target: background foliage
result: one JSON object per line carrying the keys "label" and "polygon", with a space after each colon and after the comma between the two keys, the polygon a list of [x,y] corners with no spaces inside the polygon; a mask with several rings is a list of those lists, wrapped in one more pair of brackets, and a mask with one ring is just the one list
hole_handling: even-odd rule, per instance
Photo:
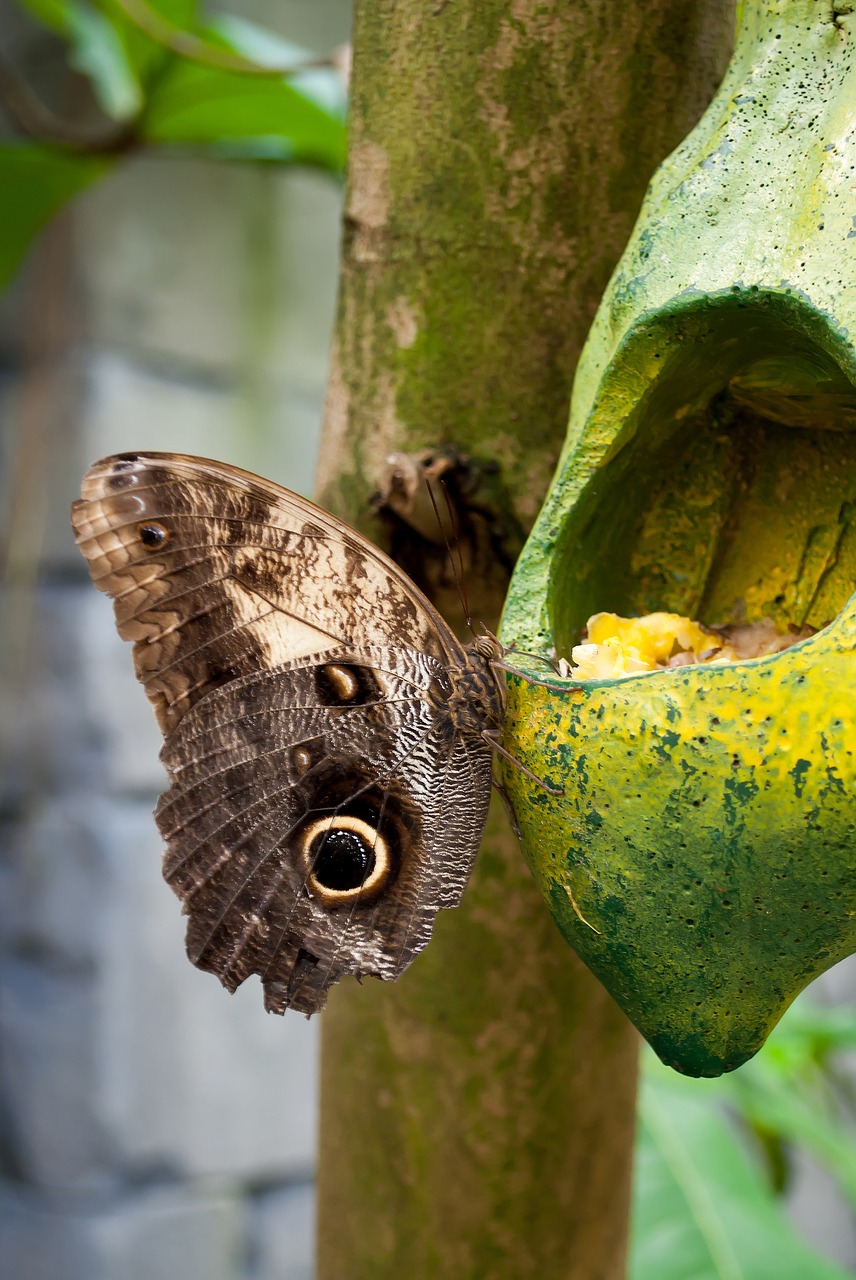
{"label": "background foliage", "polygon": [[[147,148],[206,155],[216,161],[313,165],[339,174],[345,159],[345,94],[341,55],[321,58],[233,15],[202,20],[193,0],[21,0],[30,15],[66,45],[69,65],[76,72],[71,103],[46,107],[15,68],[0,61],[0,101],[17,137],[0,145],[0,286],[10,279],[39,230],[72,197],[109,174],[128,155]],[[821,1007],[805,996],[781,1023],[762,1052],[734,1075],[714,1081],[685,1081],[646,1054],[641,1093],[630,1280],[835,1280],[849,1274],[803,1242],[789,1225],[781,1203],[792,1179],[795,1152],[804,1151],[827,1172],[856,1212],[853,1076],[847,1071],[847,1054],[856,1047],[856,1022],[850,1009]]]}
{"label": "background foliage", "polygon": [[[10,278],[40,227],[70,198],[104,176],[128,154],[153,147],[221,159],[309,164],[340,173],[345,159],[345,87],[334,58],[313,60],[303,49],[233,15],[198,22],[195,0],[105,0],[97,7],[82,0],[23,0],[23,8],[67,45],[69,65],[81,75],[72,90],[75,101],[50,111],[13,67],[0,61],[0,89],[4,110],[23,137],[0,145],[0,286]],[[282,68],[298,70],[284,78]],[[84,123],[68,124],[69,115]]]}
{"label": "background foliage", "polygon": [[823,1008],[807,995],[799,999],[771,1035],[761,1052],[733,1074],[711,1081],[682,1078],[658,1062],[650,1050],[644,1056],[635,1175],[631,1280],[839,1280],[849,1273],[808,1248],[789,1225],[781,1203],[794,1174],[794,1159],[800,1149],[827,1171],[851,1206],[856,1208],[853,1090],[844,1055],[856,1045],[856,1022],[851,1008]]}

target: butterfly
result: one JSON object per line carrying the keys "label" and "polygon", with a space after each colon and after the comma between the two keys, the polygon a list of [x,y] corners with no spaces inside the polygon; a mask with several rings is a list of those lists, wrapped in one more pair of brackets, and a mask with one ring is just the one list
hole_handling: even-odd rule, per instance
{"label": "butterfly", "polygon": [[119,635],[133,644],[134,663],[165,739],[161,755],[170,782],[154,814],[166,846],[162,871],[188,916],[186,942],[189,959],[233,991],[252,974],[259,974],[268,1011],[299,1010],[309,1015],[324,1006],[329,988],[345,974],[395,980],[428,943],[438,909],[457,906],[468,879],[485,825],[505,700],[501,646],[489,635],[464,645],[398,566],[357,531],[300,496],[228,464],[170,453],[126,453],[102,460],[89,469],[71,515],[75,535],[95,585],[113,599]]}

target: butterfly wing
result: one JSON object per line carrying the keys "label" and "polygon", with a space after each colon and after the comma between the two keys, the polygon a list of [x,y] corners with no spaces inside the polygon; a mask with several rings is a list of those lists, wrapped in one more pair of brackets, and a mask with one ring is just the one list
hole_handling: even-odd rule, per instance
{"label": "butterfly wing", "polygon": [[460,663],[463,651],[444,621],[395,564],[356,531],[301,497],[242,470],[208,460],[169,454],[127,454],[97,462],[84,477],[82,497],[72,508],[72,524],[95,585],[113,598],[119,635],[134,643],[135,669],[153,705],[160,728],[167,735],[195,702],[220,685],[258,669],[344,646],[353,648],[395,636],[398,643],[435,656],[445,664]]}
{"label": "butterfly wing", "polygon": [[148,454],[109,458],[90,469],[71,520],[96,585],[114,598],[119,634],[133,642],[135,665],[166,739],[162,756],[172,784],[158,806],[157,821],[167,843],[163,873],[186,905],[188,956],[233,989],[254,971],[262,977],[268,1009],[314,1011],[343,972],[395,978],[427,942],[438,907],[455,905],[463,891],[481,836],[490,792],[491,758],[476,718],[449,713],[454,679],[467,657],[446,624],[397,567],[358,533],[294,494],[223,464],[175,455]]}

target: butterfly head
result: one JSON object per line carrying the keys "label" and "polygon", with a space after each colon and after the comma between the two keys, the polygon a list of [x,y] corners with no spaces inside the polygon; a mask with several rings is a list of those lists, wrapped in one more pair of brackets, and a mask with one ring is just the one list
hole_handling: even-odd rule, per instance
{"label": "butterfly head", "polygon": [[479,655],[485,662],[489,663],[502,658],[504,651],[503,647],[495,635],[487,631],[483,634],[475,637],[470,649]]}

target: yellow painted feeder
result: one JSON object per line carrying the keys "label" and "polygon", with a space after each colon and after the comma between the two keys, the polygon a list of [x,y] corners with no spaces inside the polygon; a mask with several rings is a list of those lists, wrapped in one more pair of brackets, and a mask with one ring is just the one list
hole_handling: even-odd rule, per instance
{"label": "yellow painted feeder", "polygon": [[[556,797],[510,766],[502,768],[531,866],[560,929],[667,1063],[692,1076],[730,1071],[755,1053],[790,1002],[806,984],[856,947],[856,350],[856,15],[821,0],[745,0],[735,56],[719,93],[698,127],[655,175],[634,235],[599,310],[576,378],[568,439],[553,487],[515,574],[503,624],[503,641],[518,650],[514,661],[550,688],[511,678],[507,747],[539,777],[565,790]],[[588,618],[604,610],[631,617],[663,610],[715,625],[758,623],[798,640],[780,652],[745,660],[700,662],[620,676],[555,675],[523,652],[571,660]]]}

